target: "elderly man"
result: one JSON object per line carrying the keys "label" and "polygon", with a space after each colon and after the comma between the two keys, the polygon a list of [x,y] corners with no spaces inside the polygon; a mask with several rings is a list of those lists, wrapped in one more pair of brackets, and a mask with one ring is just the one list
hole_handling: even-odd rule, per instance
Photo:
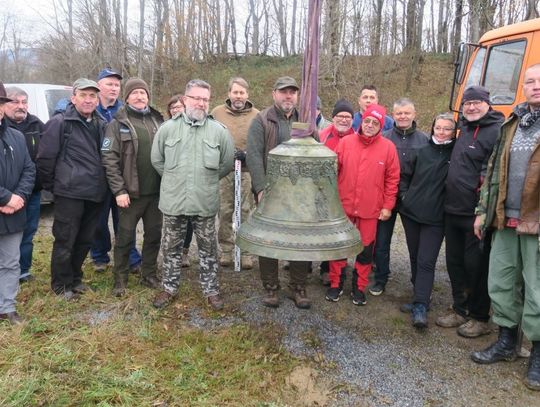
{"label": "elderly man", "polygon": [[[10,126],[20,131],[25,137],[27,148],[33,162],[35,162],[41,134],[43,130],[44,124],[38,117],[28,113],[28,95],[24,90],[17,87],[8,87],[6,90],[8,98],[12,100],[4,105],[4,111],[6,123]],[[40,215],[41,184],[36,177],[33,191],[25,206],[26,216],[26,224],[23,235],[20,248],[20,266],[21,270],[20,279],[21,282],[30,281],[33,277],[30,271],[32,265],[33,243],[33,239],[38,227]]]}
{"label": "elderly man", "polygon": [[[116,200],[112,193],[108,190],[101,213],[99,223],[90,253],[94,266],[95,271],[100,272],[105,272],[110,261],[109,253],[112,247],[109,226],[109,214],[112,214],[112,219],[114,234],[116,235],[118,231],[119,214]],[[116,114],[123,105],[120,99],[121,84],[122,76],[117,72],[110,68],[104,68],[98,73],[97,82],[100,91],[98,95],[99,101],[97,111],[107,123],[111,122]],[[141,264],[141,257],[135,246],[135,233],[129,256],[129,267],[133,272],[137,272]]]}
{"label": "elderly man", "polygon": [[487,227],[494,228],[489,264],[488,288],[493,308],[493,321],[500,327],[497,341],[484,350],[471,353],[472,360],[483,365],[505,360],[510,361],[516,359],[516,346],[520,321],[524,334],[533,343],[525,383],[529,389],[540,391],[540,281],[539,218],[540,172],[538,165],[540,158],[540,63],[529,67],[524,73],[523,90],[526,102],[517,106],[512,114],[502,127],[487,169],[486,177],[482,186],[480,200],[476,210],[477,216],[473,225],[477,239],[483,238]]}
{"label": "elderly man", "polygon": [[200,280],[203,292],[210,306],[217,311],[225,306],[219,295],[217,245],[215,226],[215,217],[219,208],[219,180],[233,170],[234,146],[230,134],[223,125],[207,115],[212,87],[202,80],[191,80],[186,86],[184,100],[186,112],[177,115],[163,124],[154,138],[151,155],[152,164],[162,177],[160,192],[159,208],[163,214],[163,290],[154,298],[153,305],[157,308],[165,307],[178,293],[182,260],[182,249],[188,222],[191,221],[198,244],[200,271]]}
{"label": "elderly man", "polygon": [[[392,129],[384,132],[383,136],[391,141],[397,148],[400,164],[400,179],[407,182],[413,172],[413,166],[418,150],[422,147],[428,145],[428,135],[418,129],[416,123],[416,112],[414,103],[409,98],[401,98],[394,103],[392,114],[394,121]],[[376,240],[374,254],[375,259],[374,280],[373,284],[369,289],[370,294],[376,296],[380,295],[384,292],[390,273],[390,246],[399,207],[399,202],[400,192],[398,192],[398,201],[389,219],[378,222]]]}
{"label": "elderly man", "polygon": [[119,228],[114,250],[114,282],[113,295],[120,297],[124,295],[128,280],[130,251],[133,246],[137,223],[142,219],[144,230],[141,284],[157,289],[161,284],[157,276],[157,258],[160,247],[162,220],[162,215],[158,208],[160,177],[152,165],[150,156],[153,141],[156,133],[163,120],[162,115],[150,106],[150,92],[146,82],[138,78],[131,78],[125,83],[124,99],[126,104],[120,108],[112,122],[107,126],[106,135],[101,148],[110,189],[115,198],[117,206],[121,209],[119,216]]}
{"label": "elderly man", "polygon": [[457,139],[452,154],[446,182],[445,217],[446,263],[452,289],[453,304],[449,313],[436,319],[436,324],[442,327],[457,327],[457,333],[464,337],[473,338],[490,333],[489,320],[490,302],[487,285],[489,252],[491,237],[487,237],[481,245],[473,230],[475,210],[479,197],[479,191],[485,176],[488,162],[505,116],[491,108],[488,89],[480,86],[471,86],[465,90],[462,100],[463,115],[459,127],[460,135]]}
{"label": "elderly man", "polygon": [[[274,85],[272,94],[274,105],[258,113],[252,122],[248,133],[247,162],[252,178],[252,190],[255,194],[256,203],[261,202],[266,182],[266,173],[268,153],[276,146],[290,139],[292,123],[298,121],[298,113],[297,108],[299,87],[294,79],[286,76],[278,79]],[[266,294],[262,301],[265,306],[275,308],[279,306],[278,291],[280,287],[278,275],[278,260],[259,256],[259,266],[261,278]],[[291,294],[296,306],[302,309],[310,308],[311,303],[306,294],[306,282],[311,262],[299,261],[291,261],[289,265]]]}
{"label": "elderly man", "polygon": [[[252,120],[260,110],[254,108],[252,102],[248,100],[249,96],[249,85],[243,78],[235,77],[229,81],[228,97],[225,103],[214,108],[211,115],[226,126],[232,135],[235,145],[235,159],[242,161],[241,186],[241,219],[245,220],[254,205],[253,196],[251,192],[251,178],[245,162],[248,130]],[[234,174],[230,174],[220,181],[221,205],[220,203],[218,236],[221,249],[220,265],[225,266],[231,266],[233,259],[234,240],[232,230],[232,218],[234,210],[234,198],[235,194],[234,181]],[[242,269],[250,269],[254,266],[251,256],[245,254],[240,257]]]}
{"label": "elderly man", "polygon": [[[363,113],[369,105],[374,104],[379,104],[379,98],[377,88],[373,85],[367,85],[362,86],[358,100],[359,111],[354,114],[352,127],[356,132],[360,132]],[[385,114],[384,121],[384,125],[382,131],[387,131],[392,129],[394,122],[392,118],[386,115]]]}
{"label": "elderly man", "polygon": [[15,306],[19,283],[20,268],[19,261],[19,250],[26,221],[26,213],[24,207],[32,192],[35,176],[35,167],[29,155],[23,136],[19,131],[9,127],[4,118],[4,112],[5,104],[13,100],[6,96],[6,91],[2,82],[0,82],[0,147],[4,154],[0,153],[0,320],[6,320],[15,325],[23,322],[16,310]]}
{"label": "elderly man", "polygon": [[101,154],[100,147],[103,142],[105,123],[97,111],[99,87],[95,81],[80,77],[73,85],[73,94],[65,112],[53,116],[46,124],[38,151],[37,160],[38,172],[44,189],[53,192],[55,199],[53,228],[54,241],[51,257],[51,286],[53,291],[68,300],[75,299],[90,288],[83,281],[82,265],[92,244],[107,188],[104,168],[101,163]]}

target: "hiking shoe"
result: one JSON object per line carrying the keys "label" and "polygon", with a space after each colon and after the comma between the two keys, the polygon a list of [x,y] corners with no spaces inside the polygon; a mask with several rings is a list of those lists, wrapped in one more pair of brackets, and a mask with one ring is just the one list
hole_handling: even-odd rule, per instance
{"label": "hiking shoe", "polygon": [[366,297],[363,291],[359,290],[357,287],[353,287],[351,294],[353,304],[361,306],[366,305],[367,301],[366,302]]}
{"label": "hiking shoe", "polygon": [[191,262],[189,256],[189,248],[183,248],[182,253],[182,262],[181,267],[185,268],[191,266]]}
{"label": "hiking shoe", "polygon": [[233,260],[232,253],[228,252],[225,252],[221,254],[220,261],[220,265],[223,267],[229,267],[233,264]]}
{"label": "hiking shoe", "polygon": [[422,329],[427,328],[428,324],[427,319],[427,309],[425,305],[420,303],[415,303],[412,308],[411,312],[412,324],[415,328]]}
{"label": "hiking shoe", "polygon": [[457,332],[460,336],[470,338],[474,338],[491,333],[491,329],[488,322],[484,322],[472,319],[466,322],[458,327]]}
{"label": "hiking shoe", "polygon": [[[410,302],[411,303],[406,303],[401,305],[399,308],[400,312],[407,313],[411,313],[414,305],[414,303]],[[429,312],[431,307],[427,306],[426,309],[427,312]]]}
{"label": "hiking shoe", "polygon": [[73,287],[72,290],[74,293],[83,294],[91,290],[89,286],[81,282],[80,282]]}
{"label": "hiking shoe", "polygon": [[380,296],[385,290],[385,285],[381,283],[377,282],[376,281],[369,289],[370,294],[374,296]]}
{"label": "hiking shoe", "polygon": [[116,297],[121,297],[125,295],[126,289],[126,284],[122,281],[119,281],[115,282],[112,292],[112,295]]}
{"label": "hiking shoe", "polygon": [[326,300],[335,302],[339,301],[340,296],[344,293],[343,292],[342,288],[338,287],[334,288],[330,288],[327,290],[325,298]]}
{"label": "hiking shoe", "polygon": [[463,324],[468,321],[467,320],[466,318],[458,314],[453,310],[452,310],[447,314],[436,319],[436,325],[441,326],[439,327],[450,328],[458,327]]}
{"label": "hiking shoe", "polygon": [[253,260],[251,256],[245,255],[247,256],[241,256],[241,269],[247,270],[251,270],[253,267]]}
{"label": "hiking shoe", "polygon": [[61,296],[67,301],[75,301],[80,299],[80,294],[75,292],[71,290],[66,290],[59,293],[55,293],[56,295]]}
{"label": "hiking shoe", "polygon": [[311,302],[307,296],[305,288],[303,288],[297,287],[294,292],[293,300],[297,308],[302,309],[309,309],[311,306]]}
{"label": "hiking shoe", "polygon": [[266,293],[262,300],[263,305],[267,307],[274,308],[280,307],[279,306],[278,287],[265,287]]}
{"label": "hiking shoe", "polygon": [[16,311],[5,313],[0,314],[0,320],[6,320],[12,325],[20,325],[24,322],[23,320]]}
{"label": "hiking shoe", "polygon": [[108,268],[108,264],[106,263],[94,263],[94,271],[97,273],[102,273],[106,272],[107,268]]}
{"label": "hiking shoe", "polygon": [[167,291],[161,291],[161,292],[157,294],[152,303],[154,307],[160,309],[166,307],[176,296],[176,295],[168,293]]}
{"label": "hiking shoe", "polygon": [[25,283],[30,282],[35,280],[35,278],[32,274],[28,274],[24,276],[19,278],[19,283]]}
{"label": "hiking shoe", "polygon": [[156,276],[152,275],[141,278],[140,283],[140,284],[153,289],[157,289],[161,287],[161,282]]}
{"label": "hiking shoe", "polygon": [[529,359],[528,370],[527,375],[525,381],[526,386],[531,390],[540,391],[540,341],[532,341],[532,346],[531,353]]}
{"label": "hiking shoe", "polygon": [[478,351],[472,352],[470,356],[473,361],[480,364],[490,364],[502,361],[513,361],[517,358],[516,348],[518,333],[518,327],[510,328],[499,326],[499,332],[497,341],[492,344],[482,351]]}
{"label": "hiking shoe", "polygon": [[223,309],[224,307],[224,303],[219,294],[215,294],[215,295],[210,296],[206,299],[208,303],[212,309],[218,311]]}

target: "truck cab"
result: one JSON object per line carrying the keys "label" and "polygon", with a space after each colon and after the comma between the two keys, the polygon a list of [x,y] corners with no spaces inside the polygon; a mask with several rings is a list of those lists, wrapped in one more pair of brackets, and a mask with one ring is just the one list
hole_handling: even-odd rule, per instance
{"label": "truck cab", "polygon": [[501,111],[507,118],[516,105],[525,101],[522,91],[523,74],[527,67],[540,62],[540,18],[537,18],[488,31],[480,39],[478,44],[468,43],[461,43],[455,63],[454,80],[450,100],[450,109],[455,112],[461,112],[461,101],[464,90],[470,86],[479,85],[486,87],[490,92],[490,98],[493,109]]}

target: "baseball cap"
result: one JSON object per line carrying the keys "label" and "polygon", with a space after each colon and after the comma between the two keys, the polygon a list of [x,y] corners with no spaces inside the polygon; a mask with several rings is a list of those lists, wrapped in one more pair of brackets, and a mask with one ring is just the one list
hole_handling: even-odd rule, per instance
{"label": "baseball cap", "polygon": [[75,90],[80,90],[89,89],[91,88],[99,92],[99,88],[97,83],[96,82],[86,78],[79,78],[74,82],[73,87],[73,92],[77,91]]}
{"label": "baseball cap", "polygon": [[291,77],[287,76],[285,76],[277,79],[274,85],[273,90],[279,90],[284,89],[290,87],[294,88],[298,91],[300,89],[295,79]]}
{"label": "baseball cap", "polygon": [[121,75],[117,72],[113,70],[110,68],[105,68],[99,72],[97,78],[98,81],[105,78],[113,76],[119,78],[117,79],[122,80],[123,79]]}

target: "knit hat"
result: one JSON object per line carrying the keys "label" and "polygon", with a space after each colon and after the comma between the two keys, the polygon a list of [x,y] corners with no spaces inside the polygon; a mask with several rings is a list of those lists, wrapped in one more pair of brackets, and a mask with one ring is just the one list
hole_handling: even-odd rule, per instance
{"label": "knit hat", "polygon": [[149,99],[150,99],[150,95],[149,88],[146,82],[143,80],[139,78],[134,77],[129,79],[128,80],[124,86],[124,100],[127,100],[131,92],[132,92],[136,89],[142,89],[146,92]]}
{"label": "knit hat", "polygon": [[351,114],[351,116],[354,116],[354,112],[353,107],[350,102],[344,99],[339,99],[336,103],[332,112],[332,117],[335,117],[338,113],[343,112],[347,112]]}
{"label": "knit hat", "polygon": [[470,86],[464,91],[462,99],[462,104],[467,101],[478,100],[483,101],[490,104],[490,94],[489,90],[482,86]]}
{"label": "knit hat", "polygon": [[0,104],[1,104],[13,101],[12,99],[7,97],[6,91],[3,83],[1,81],[0,84]]}
{"label": "knit hat", "polygon": [[372,117],[378,120],[380,124],[380,126],[381,130],[384,126],[384,123],[386,111],[384,107],[380,105],[374,104],[370,104],[366,109],[362,115],[362,120],[363,120],[367,117]]}

